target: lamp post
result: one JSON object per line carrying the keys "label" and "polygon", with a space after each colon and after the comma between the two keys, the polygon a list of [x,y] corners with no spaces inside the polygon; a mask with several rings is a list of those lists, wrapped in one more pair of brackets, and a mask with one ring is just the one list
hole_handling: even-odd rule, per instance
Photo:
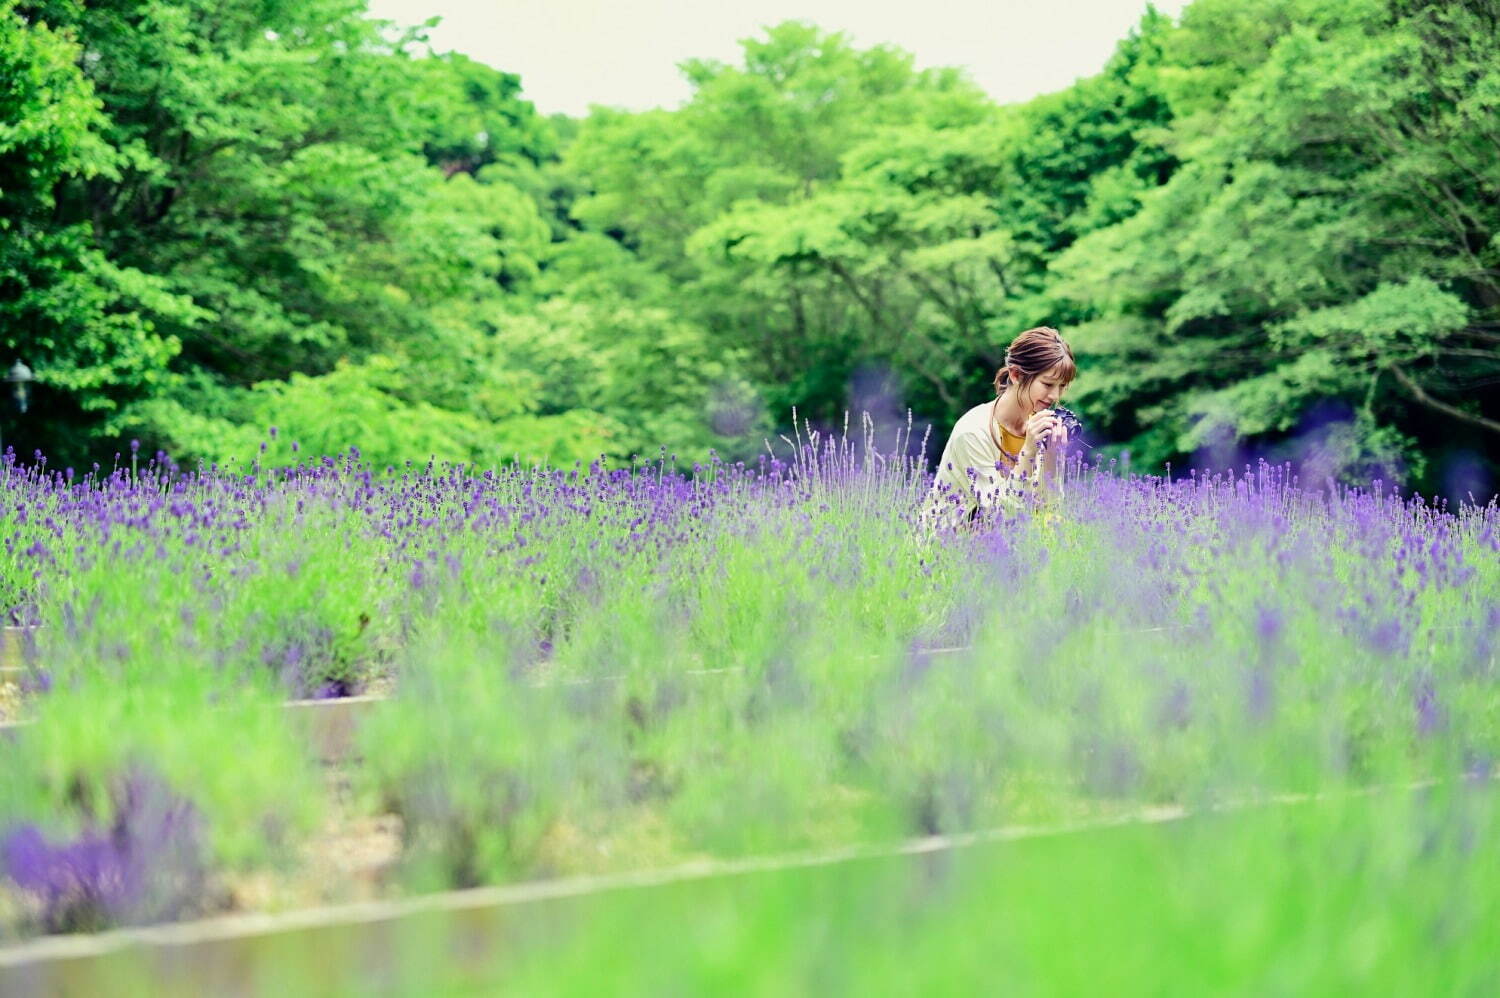
{"label": "lamp post", "polygon": [[[30,385],[34,380],[34,374],[28,366],[18,359],[9,369],[5,376],[5,380],[10,386],[11,401],[14,405],[18,415],[24,415],[29,408],[30,396]],[[3,438],[0,438],[0,455],[4,454]]]}

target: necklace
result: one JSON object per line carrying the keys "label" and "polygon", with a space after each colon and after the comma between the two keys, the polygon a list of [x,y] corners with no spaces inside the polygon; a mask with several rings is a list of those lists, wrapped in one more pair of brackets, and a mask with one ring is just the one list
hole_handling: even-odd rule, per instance
{"label": "necklace", "polygon": [[1018,458],[1018,454],[1007,451],[1002,442],[995,434],[994,428],[998,426],[1005,432],[1017,437],[1024,439],[1024,433],[1013,433],[1001,423],[998,414],[998,407],[999,397],[992,405],[990,425],[990,433],[992,441],[1002,454],[1014,461]]}

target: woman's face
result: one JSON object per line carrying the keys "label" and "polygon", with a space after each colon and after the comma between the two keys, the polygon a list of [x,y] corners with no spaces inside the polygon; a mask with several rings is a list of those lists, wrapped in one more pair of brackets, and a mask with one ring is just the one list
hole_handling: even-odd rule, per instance
{"label": "woman's face", "polygon": [[1049,408],[1058,403],[1067,386],[1060,376],[1060,366],[1044,372],[1023,385],[1020,380],[1019,371],[1013,369],[1013,377],[1017,383],[1018,400],[1023,410],[1029,414]]}

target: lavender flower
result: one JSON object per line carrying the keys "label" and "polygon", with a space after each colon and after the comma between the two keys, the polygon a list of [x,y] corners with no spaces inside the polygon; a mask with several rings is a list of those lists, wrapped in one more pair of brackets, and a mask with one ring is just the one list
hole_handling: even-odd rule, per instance
{"label": "lavender flower", "polygon": [[77,931],[177,917],[201,903],[204,878],[201,822],[194,806],[157,779],[138,769],[124,777],[115,788],[115,817],[108,827],[86,826],[71,840],[52,841],[33,823],[14,827],[0,839],[0,868],[19,888],[41,899],[43,923],[49,931]]}

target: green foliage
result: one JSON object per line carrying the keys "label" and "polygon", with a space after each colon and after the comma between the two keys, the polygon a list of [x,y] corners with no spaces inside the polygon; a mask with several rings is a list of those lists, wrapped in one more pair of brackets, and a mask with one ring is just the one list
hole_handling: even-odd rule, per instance
{"label": "green foliage", "polygon": [[315,828],[324,806],[317,792],[317,776],[305,748],[277,705],[280,695],[267,684],[222,684],[194,658],[164,655],[158,647],[147,682],[98,667],[74,670],[69,683],[44,699],[30,737],[8,747],[12,760],[0,775],[0,811],[10,821],[35,820],[53,837],[66,837],[88,826],[108,828],[120,804],[110,786],[145,764],[172,789],[187,792],[206,833],[207,860],[231,870],[282,862],[296,842]]}
{"label": "green foliage", "polygon": [[[566,455],[552,452],[551,459],[570,458],[653,456],[659,447],[682,447],[679,457],[686,460],[704,457],[711,446],[724,453],[741,454],[759,449],[768,427],[751,388],[736,374],[738,356],[733,352],[716,350],[699,328],[660,308],[645,308],[626,302],[555,299],[539,306],[535,313],[503,321],[496,340],[509,361],[537,374],[539,381],[536,415],[557,418],[573,414],[598,413],[591,440],[574,442]],[[595,445],[591,453],[577,453],[578,442]]]}
{"label": "green foliage", "polygon": [[514,74],[502,72],[457,53],[417,60],[409,75],[422,101],[421,116],[428,124],[422,150],[430,162],[450,174],[459,171],[476,174],[493,163],[519,159],[538,165],[555,155],[556,140],[547,122],[536,115],[533,105],[521,98],[521,79]]}
{"label": "green foliage", "polygon": [[[705,318],[711,328],[731,330],[735,341],[757,344],[750,368],[778,412],[795,406],[830,420],[847,404],[847,372],[864,365],[894,371],[919,410],[957,414],[978,398],[1015,331],[1049,318],[1037,301],[1050,257],[1082,233],[1126,215],[1172,162],[1149,132],[1166,114],[1147,71],[1167,22],[1153,14],[1124,46],[1103,75],[1020,109],[995,109],[950,77],[909,73],[885,85],[884,114],[850,112],[846,148],[834,166],[787,177],[776,193],[744,191],[684,243],[700,275],[693,288],[711,307]],[[710,76],[681,114],[697,140],[717,148],[745,140],[710,128],[721,116],[740,121],[736,132],[756,137],[735,162],[753,161],[778,147],[777,133],[762,121],[741,121],[717,107],[719,80],[739,78],[727,72]],[[756,85],[796,108],[804,69],[801,63]],[[832,380],[807,370],[842,354]],[[747,67],[756,65],[759,49],[747,43]],[[773,31],[767,44],[785,44],[790,35]],[[819,43],[824,53],[839,42],[835,36]]]}
{"label": "green foliage", "polygon": [[183,457],[223,458],[253,450],[269,425],[294,426],[308,448],[358,447],[382,460],[579,460],[669,450],[687,464],[714,448],[748,455],[794,409],[824,424],[840,421],[861,371],[889,374],[903,402],[942,425],[984,397],[1008,340],[1039,322],[1063,327],[1082,362],[1073,400],[1095,438],[1132,450],[1137,466],[1184,460],[1227,440],[1293,448],[1317,413],[1341,406],[1347,453],[1436,473],[1445,448],[1483,450],[1497,431],[1499,284],[1500,15],[1493,0],[1428,5],[1400,0],[1196,0],[1176,22],[1149,10],[1100,73],[1021,105],[998,108],[957,70],[916,68],[910,55],[793,20],[743,41],[737,63],[690,59],[681,66],[694,92],[681,109],[630,113],[598,106],[583,120],[538,116],[513,73],[426,50],[424,30],[373,22],[344,0],[295,5],[156,0],[146,5],[4,2],[0,104],[0,315],[5,347],[39,373],[38,408],[5,437],[70,462],[111,452],[129,435]]}
{"label": "green foliage", "polygon": [[109,123],[91,81],[80,71],[81,47],[72,33],[44,22],[13,0],[0,4],[0,155],[0,322],[8,367],[12,358],[24,358],[52,396],[53,411],[42,427],[26,439],[66,458],[78,451],[67,444],[68,435],[107,416],[121,404],[153,390],[179,346],[175,338],[157,327],[160,321],[192,322],[204,314],[185,297],[174,294],[161,278],[115,261],[93,244],[89,225],[59,210],[57,188],[67,177],[110,178],[129,166],[129,154],[111,147],[104,137]]}
{"label": "green foliage", "polygon": [[[1403,13],[1372,1],[1311,5],[1269,4],[1258,31],[1273,31],[1267,52],[1251,61],[1223,52],[1225,23],[1241,16],[1227,5],[1195,4],[1168,49],[1186,62],[1168,90],[1179,113],[1178,147],[1190,160],[1129,219],[1087,237],[1056,261],[1056,295],[1095,317],[1076,336],[1100,377],[1080,380],[1078,404],[1152,463],[1196,449],[1220,432],[1273,439],[1290,431],[1319,400],[1340,399],[1359,411],[1356,452],[1379,451],[1400,440],[1387,459],[1418,461],[1418,435],[1431,443],[1485,422],[1474,397],[1433,405],[1433,398],[1492,383],[1500,368],[1487,328],[1500,308],[1500,286],[1494,279],[1500,215],[1483,192],[1500,184],[1496,167],[1494,118],[1477,115],[1500,67],[1491,6],[1480,3]],[[1226,59],[1241,72],[1238,79],[1219,71]],[[1345,469],[1352,478],[1364,472],[1358,461]]]}

